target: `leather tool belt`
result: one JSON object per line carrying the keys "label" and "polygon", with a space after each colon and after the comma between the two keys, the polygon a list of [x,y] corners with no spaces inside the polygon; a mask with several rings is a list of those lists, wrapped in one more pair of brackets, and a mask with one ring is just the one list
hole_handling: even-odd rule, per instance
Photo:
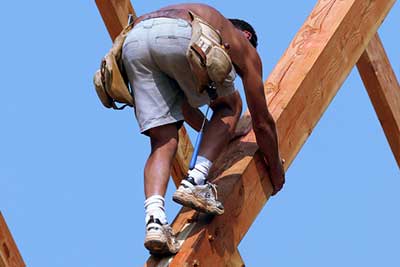
{"label": "leather tool belt", "polygon": [[[127,106],[134,107],[134,99],[122,61],[122,47],[128,33],[135,25],[144,20],[148,19],[161,17],[182,18],[188,21],[192,26],[192,34],[189,46],[186,55],[192,72],[193,72],[196,82],[196,88],[199,93],[203,93],[206,90],[212,99],[216,97],[216,89],[219,84],[222,84],[232,70],[232,62],[227,52],[227,48],[222,43],[222,39],[220,33],[212,26],[200,17],[190,11],[182,10],[162,10],[154,13],[147,14],[136,19],[133,23],[129,23],[117,37],[114,42],[112,47],[102,60],[100,68],[94,75],[94,83],[97,94],[100,100],[105,107],[120,110]],[[118,108],[117,103],[124,104]]]}
{"label": "leather tool belt", "polygon": [[[115,39],[112,47],[102,60],[99,71],[98,69],[94,76],[94,85],[98,96],[100,100],[105,107],[120,110],[127,106],[134,107],[134,99],[122,61],[122,47],[128,33],[133,27],[133,23],[129,23]],[[124,105],[118,108],[117,103],[123,104]]]}
{"label": "leather tool belt", "polygon": [[223,83],[231,71],[232,69],[232,63],[230,57],[227,52],[228,48],[222,44],[222,38],[219,31],[191,11],[188,11],[192,19],[192,37],[186,54],[192,71],[196,80],[197,91],[202,94],[206,89],[210,96],[214,93],[208,90],[216,90],[217,86]]}

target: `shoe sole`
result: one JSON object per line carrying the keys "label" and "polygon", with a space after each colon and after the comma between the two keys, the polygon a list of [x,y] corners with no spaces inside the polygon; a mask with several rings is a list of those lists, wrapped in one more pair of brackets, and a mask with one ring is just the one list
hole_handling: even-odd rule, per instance
{"label": "shoe sole", "polygon": [[151,233],[146,235],[146,240],[145,238],[144,246],[149,250],[150,254],[157,256],[161,256],[172,255],[177,253],[178,249],[171,249],[168,244],[168,241],[163,237],[159,234],[151,234]]}
{"label": "shoe sole", "polygon": [[186,207],[189,207],[198,211],[213,215],[222,215],[225,211],[217,208],[211,207],[195,198],[193,195],[177,191],[176,191],[173,196],[173,200],[178,203]]}

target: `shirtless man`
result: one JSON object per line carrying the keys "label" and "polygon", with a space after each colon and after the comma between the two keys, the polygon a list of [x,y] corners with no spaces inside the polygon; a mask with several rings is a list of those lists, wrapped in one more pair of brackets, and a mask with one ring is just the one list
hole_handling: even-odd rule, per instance
{"label": "shirtless man", "polygon": [[[275,195],[284,185],[284,171],[278,149],[278,142],[275,123],[269,112],[266,104],[262,76],[262,63],[256,50],[257,38],[255,31],[249,24],[241,20],[228,19],[212,7],[202,4],[180,4],[166,7],[138,18],[124,43],[122,57],[134,94],[136,104],[135,113],[142,133],[150,137],[151,152],[144,169],[146,228],[145,246],[152,254],[163,254],[176,253],[179,248],[168,224],[164,207],[164,197],[178,143],[178,131],[185,119],[193,128],[199,130],[203,117],[198,107],[209,103],[214,113],[206,126],[196,165],[182,182],[173,197],[176,202],[203,212],[220,215],[224,212],[223,205],[216,199],[215,186],[207,181],[208,172],[216,158],[232,137],[242,109],[242,102],[239,94],[234,88],[233,82],[237,74],[241,77],[246,95],[246,99],[252,118],[252,124],[258,145],[263,154],[268,167]],[[186,55],[192,33],[191,20],[189,10],[207,22],[219,32],[234,67],[222,85],[217,88],[217,98],[211,102],[208,93],[198,93]]]}

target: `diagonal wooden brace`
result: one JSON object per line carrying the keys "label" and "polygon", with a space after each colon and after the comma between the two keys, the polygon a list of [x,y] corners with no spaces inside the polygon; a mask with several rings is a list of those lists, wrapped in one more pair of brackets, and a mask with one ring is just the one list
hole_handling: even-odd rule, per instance
{"label": "diagonal wooden brace", "polygon": [[398,165],[400,168],[400,88],[399,83],[393,70],[390,63],[378,34],[376,34],[371,41],[365,51],[360,58],[357,64],[358,69],[368,93],[387,138]]}

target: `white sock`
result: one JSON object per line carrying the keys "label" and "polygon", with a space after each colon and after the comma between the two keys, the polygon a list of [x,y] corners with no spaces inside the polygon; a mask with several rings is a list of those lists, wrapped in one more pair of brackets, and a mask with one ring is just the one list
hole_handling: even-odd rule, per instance
{"label": "white sock", "polygon": [[153,219],[159,219],[162,224],[166,224],[167,220],[164,206],[164,202],[165,202],[163,197],[159,195],[153,195],[145,200],[144,204],[145,210],[145,223],[147,224],[150,219],[151,215],[155,218]]}
{"label": "white sock", "polygon": [[210,169],[212,165],[212,162],[206,158],[202,156],[198,156],[196,162],[196,164],[193,170],[189,170],[188,172],[188,176],[192,177],[197,185],[201,185],[205,184],[206,179],[208,175]]}

